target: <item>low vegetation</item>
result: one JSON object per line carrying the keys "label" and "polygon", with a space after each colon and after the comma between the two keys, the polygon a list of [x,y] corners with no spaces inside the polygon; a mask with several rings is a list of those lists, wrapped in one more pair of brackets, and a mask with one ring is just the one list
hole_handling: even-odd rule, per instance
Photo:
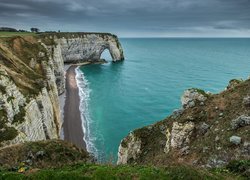
{"label": "low vegetation", "polygon": [[205,170],[182,165],[162,166],[161,167],[137,165],[128,165],[118,166],[110,164],[95,164],[93,158],[85,151],[80,149],[73,145],[63,141],[57,140],[52,140],[48,141],[31,142],[0,149],[0,179],[77,179],[81,178],[92,179],[191,179],[195,180],[204,179],[243,179],[248,177],[244,174],[249,167],[249,161],[243,162],[233,162],[223,169]]}
{"label": "low vegetation", "polygon": [[0,39],[2,37],[6,37],[21,36],[30,36],[30,35],[34,36],[37,34],[30,32],[0,32]]}

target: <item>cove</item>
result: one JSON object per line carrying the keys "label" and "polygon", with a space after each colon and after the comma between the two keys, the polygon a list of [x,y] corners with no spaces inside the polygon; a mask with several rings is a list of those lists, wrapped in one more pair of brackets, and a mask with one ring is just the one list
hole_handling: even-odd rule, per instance
{"label": "cove", "polygon": [[180,98],[184,90],[192,87],[204,89],[213,93],[217,93],[223,90],[231,79],[236,78],[247,78],[249,74],[250,39],[229,39],[223,38],[219,39],[193,38],[150,38],[146,39],[140,38],[121,39],[121,43],[124,50],[125,61],[117,63],[110,63],[99,65],[90,65],[81,67],[86,88],[83,89],[89,93],[87,102],[88,104],[88,119],[89,123],[88,140],[91,147],[90,150],[97,156],[99,161],[103,161],[116,160],[117,152],[120,141],[124,137],[131,131],[137,128],[154,123],[162,119],[171,114],[173,110],[180,107]]}

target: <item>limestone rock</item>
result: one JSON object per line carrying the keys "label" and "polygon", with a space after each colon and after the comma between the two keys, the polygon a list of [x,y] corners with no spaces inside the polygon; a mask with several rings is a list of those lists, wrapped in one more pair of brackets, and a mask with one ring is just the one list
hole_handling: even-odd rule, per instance
{"label": "limestone rock", "polygon": [[245,97],[243,98],[243,102],[244,106],[249,107],[250,107],[250,96]]}
{"label": "limestone rock", "polygon": [[182,113],[183,113],[184,109],[177,109],[173,111],[172,117],[175,118],[179,117]]}
{"label": "limestone rock", "polygon": [[126,138],[124,138],[120,144],[118,152],[118,159],[117,164],[126,164],[131,160],[136,159],[141,153],[141,139],[135,136],[134,133],[130,133]]}
{"label": "limestone rock", "polygon": [[166,131],[166,143],[164,148],[164,152],[167,153],[170,151],[170,144],[171,138],[171,134],[168,128]]}
{"label": "limestone rock", "polygon": [[198,127],[198,130],[199,134],[203,134],[201,135],[205,134],[210,127],[209,125],[204,122]]}
{"label": "limestone rock", "polygon": [[206,95],[207,95],[204,91],[196,89],[192,88],[194,89],[189,89],[185,91],[184,92],[183,96],[181,97],[181,101],[183,108],[190,108],[195,106],[195,101],[203,102],[207,99]]}
{"label": "limestone rock", "polygon": [[171,148],[176,149],[180,149],[189,144],[191,135],[192,135],[194,128],[194,124],[193,122],[189,122],[183,123],[174,122],[173,125],[171,133]]}
{"label": "limestone rock", "polygon": [[247,126],[250,125],[250,117],[245,115],[242,115],[237,118],[233,120],[232,119],[231,125],[232,129],[236,130],[237,129],[241,127]]}
{"label": "limestone rock", "polygon": [[66,62],[86,61],[89,60],[99,60],[103,51],[108,48],[113,59],[113,61],[122,60],[124,59],[123,52],[120,44],[117,37],[115,35],[107,34],[93,34],[89,33],[91,34],[86,34],[82,37],[60,38],[56,39],[57,44],[60,44],[61,48],[62,55],[65,63]]}
{"label": "limestone rock", "polygon": [[228,85],[227,88],[228,89],[232,89],[242,82],[244,80],[240,79],[233,79],[231,80],[230,80]]}
{"label": "limestone rock", "polygon": [[231,136],[230,138],[230,142],[236,145],[239,145],[241,142],[241,137],[237,136]]}

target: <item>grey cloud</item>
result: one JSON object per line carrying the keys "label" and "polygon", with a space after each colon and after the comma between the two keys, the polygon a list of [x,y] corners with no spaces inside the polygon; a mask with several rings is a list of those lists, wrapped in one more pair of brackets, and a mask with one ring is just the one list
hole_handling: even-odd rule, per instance
{"label": "grey cloud", "polygon": [[124,36],[129,36],[132,34],[140,36],[142,34],[146,36],[157,36],[157,34],[166,36],[177,33],[181,36],[185,34],[203,33],[204,37],[212,32],[217,33],[221,32],[230,35],[245,35],[250,36],[249,32],[250,26],[250,0],[160,0],[79,0],[0,0],[0,15],[1,17],[0,26],[16,26],[28,29],[32,26],[37,26],[44,30],[55,30],[60,29],[63,31],[109,31]]}

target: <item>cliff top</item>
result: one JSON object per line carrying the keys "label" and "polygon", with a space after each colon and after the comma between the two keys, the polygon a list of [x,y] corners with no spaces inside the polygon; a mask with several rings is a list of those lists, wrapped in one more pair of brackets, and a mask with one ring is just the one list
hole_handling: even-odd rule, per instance
{"label": "cliff top", "polygon": [[[178,163],[211,168],[212,167],[221,167],[233,160],[244,160],[249,162],[250,158],[250,95],[250,78],[245,81],[241,80],[231,80],[226,90],[218,94],[210,94],[198,89],[190,89],[185,92],[182,98],[182,105],[184,106],[165,119],[155,124],[135,130],[126,137],[122,142],[120,146],[120,162],[142,164],[165,165],[167,164]],[[126,154],[126,149],[130,149],[130,153]],[[139,150],[134,150],[133,147],[139,147]]]}
{"label": "cliff top", "polygon": [[91,34],[101,35],[105,35],[114,36],[116,37],[116,35],[110,33],[102,32],[42,32],[38,33],[26,32],[0,32],[0,38],[12,37],[19,36],[23,37],[24,36],[41,36],[39,37],[49,36],[54,35],[52,36],[57,36],[58,38],[63,37],[68,37],[74,35],[79,36]]}
{"label": "cliff top", "polygon": [[87,152],[79,149],[73,145],[59,140],[52,140],[48,141],[32,142],[12,146],[0,149],[0,179],[77,179],[81,178],[94,179],[166,179],[178,179],[182,178],[189,179],[232,179],[239,179],[242,178],[228,171],[217,170],[209,171],[202,169],[194,168],[180,165],[180,166],[157,167],[147,166],[117,166],[109,164],[94,164],[92,159]]}

